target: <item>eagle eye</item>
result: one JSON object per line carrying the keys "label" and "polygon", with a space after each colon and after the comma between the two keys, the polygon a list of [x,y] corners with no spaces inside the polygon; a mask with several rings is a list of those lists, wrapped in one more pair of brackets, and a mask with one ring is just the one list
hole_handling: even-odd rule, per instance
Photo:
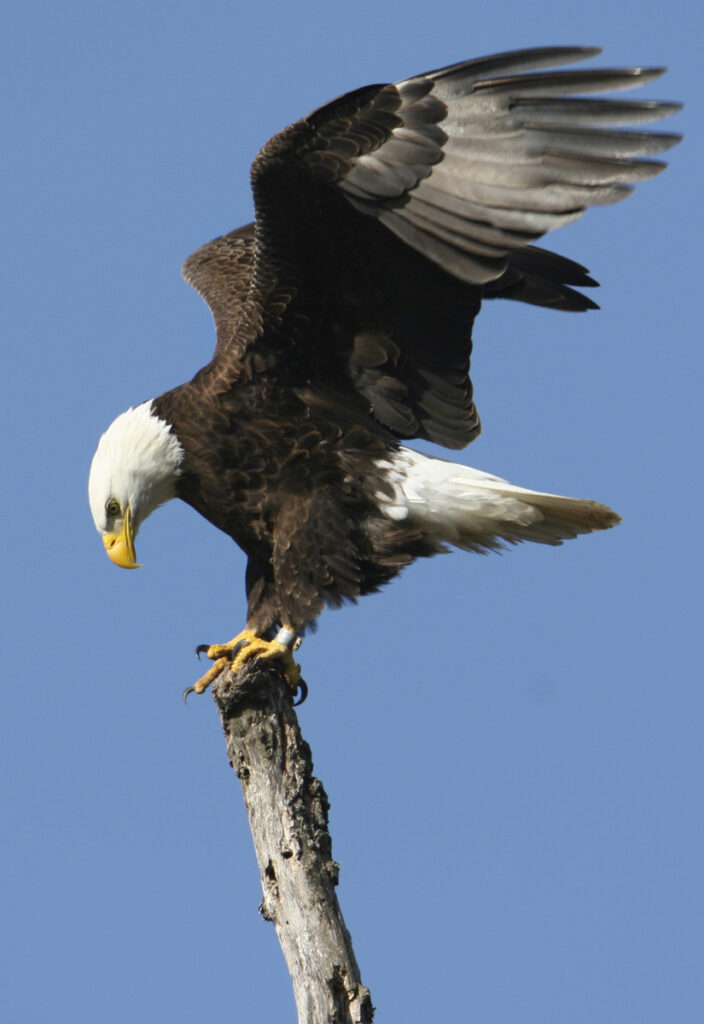
{"label": "eagle eye", "polygon": [[120,514],[121,510],[120,503],[116,499],[112,498],[107,501],[106,506],[106,512],[109,517],[114,517]]}

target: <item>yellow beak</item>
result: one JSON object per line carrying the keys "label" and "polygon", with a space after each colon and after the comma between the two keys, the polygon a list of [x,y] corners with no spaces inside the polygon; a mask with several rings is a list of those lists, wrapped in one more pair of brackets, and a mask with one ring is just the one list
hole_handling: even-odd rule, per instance
{"label": "yellow beak", "polygon": [[120,533],[116,534],[103,533],[103,542],[108,556],[117,566],[128,569],[135,569],[141,567],[136,561],[133,535],[131,525],[131,513],[128,505],[125,510]]}

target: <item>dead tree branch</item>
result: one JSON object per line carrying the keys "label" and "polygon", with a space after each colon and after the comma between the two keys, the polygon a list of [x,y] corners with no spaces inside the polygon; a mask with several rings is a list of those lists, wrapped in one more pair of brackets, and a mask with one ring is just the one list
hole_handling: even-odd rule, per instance
{"label": "dead tree branch", "polygon": [[291,695],[276,664],[254,661],[235,675],[226,670],[212,688],[225,733],[228,758],[241,784],[260,871],[263,893],[261,915],[274,923],[292,980],[299,1024],[372,1024],[373,1010],[369,991],[364,986],[335,892],[339,867],[333,859],[328,823],[328,800],[321,782],[313,777],[310,747],[302,738]]}

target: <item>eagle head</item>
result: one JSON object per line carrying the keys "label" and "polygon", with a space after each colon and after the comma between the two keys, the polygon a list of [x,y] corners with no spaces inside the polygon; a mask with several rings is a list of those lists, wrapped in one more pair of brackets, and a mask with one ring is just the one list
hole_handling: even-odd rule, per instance
{"label": "eagle head", "polygon": [[137,568],[134,540],[143,521],[159,506],[176,495],[176,485],[184,455],[183,449],[171,426],[153,412],[151,400],[119,415],[101,437],[91,465],[88,488],[90,506],[96,528],[101,535],[107,554],[116,565],[125,568]]}

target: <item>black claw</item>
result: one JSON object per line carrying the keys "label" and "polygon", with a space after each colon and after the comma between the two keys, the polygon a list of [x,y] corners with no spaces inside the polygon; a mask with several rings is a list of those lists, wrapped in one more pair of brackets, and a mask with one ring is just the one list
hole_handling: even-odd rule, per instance
{"label": "black claw", "polygon": [[306,683],[303,679],[299,679],[296,694],[300,693],[300,698],[293,700],[293,707],[300,706],[306,699],[308,695],[308,687]]}
{"label": "black claw", "polygon": [[199,661],[203,653],[206,653],[209,648],[210,644],[198,644],[195,649],[195,653]]}
{"label": "black claw", "polygon": [[189,697],[191,693],[196,692],[194,686],[190,686],[183,691],[182,697],[184,704],[187,704]]}
{"label": "black claw", "polygon": [[230,661],[234,660],[236,656],[242,648],[250,645],[250,641],[247,639],[243,639],[238,642],[239,643],[228,652],[228,657]]}

